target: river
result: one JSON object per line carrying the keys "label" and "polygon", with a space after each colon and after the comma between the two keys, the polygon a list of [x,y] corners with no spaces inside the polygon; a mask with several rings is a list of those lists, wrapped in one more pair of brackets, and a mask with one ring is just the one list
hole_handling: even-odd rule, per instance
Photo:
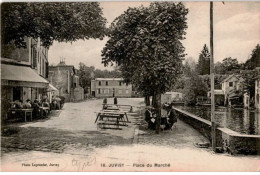
{"label": "river", "polygon": [[[225,127],[238,132],[242,134],[256,135],[260,135],[260,112],[257,112],[253,110],[243,109],[238,109],[223,107],[216,107],[216,111],[215,115],[216,117],[216,121],[221,127]],[[206,106],[176,106],[176,107],[196,115],[202,118],[210,121],[211,120],[210,113],[210,107]]]}

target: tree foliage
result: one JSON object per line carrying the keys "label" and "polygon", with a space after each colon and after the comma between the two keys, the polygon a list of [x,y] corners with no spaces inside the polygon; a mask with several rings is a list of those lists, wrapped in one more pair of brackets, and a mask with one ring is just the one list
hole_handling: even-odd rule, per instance
{"label": "tree foliage", "polygon": [[253,51],[252,52],[250,59],[248,59],[245,63],[244,67],[246,68],[244,69],[248,69],[251,70],[257,68],[255,67],[260,67],[260,46],[258,43],[257,45]]}
{"label": "tree foliage", "polygon": [[234,70],[238,70],[240,67],[239,63],[238,62],[237,58],[231,59],[233,58],[230,57],[223,59],[222,64],[222,66],[226,72],[229,72],[233,70],[234,72]]}
{"label": "tree foliage", "polygon": [[84,92],[86,93],[90,93],[88,92],[88,88],[90,88],[91,84],[91,80],[95,78],[120,78],[121,76],[121,75],[120,71],[116,69],[111,71],[105,70],[96,69],[94,66],[90,66],[90,67],[85,65],[84,63],[80,62],[79,65],[79,70],[78,72],[79,76],[79,80],[80,86],[84,88]]}
{"label": "tree foliage", "polygon": [[226,72],[223,66],[222,67],[222,63],[218,61],[218,63],[217,61],[214,65],[216,75],[217,74],[221,74],[222,75],[226,73]]}
{"label": "tree foliage", "polygon": [[95,78],[94,77],[94,75],[95,67],[93,66],[89,67],[84,64],[85,63],[80,62],[79,65],[79,72],[78,70],[79,78],[79,82],[80,86],[84,89],[84,93],[88,93],[88,89],[91,85],[91,79]]}
{"label": "tree foliage", "polygon": [[31,37],[36,39],[40,36],[43,46],[49,47],[53,42],[55,40],[61,42],[71,42],[79,39],[100,38],[104,36],[106,28],[105,29],[106,19],[102,15],[102,10],[98,2],[16,2],[18,3],[11,2],[6,2],[1,5],[1,45],[13,43],[18,47],[25,47],[24,37]]}
{"label": "tree foliage", "polygon": [[102,52],[103,63],[106,65],[115,63],[119,65],[123,76],[126,82],[130,82],[137,87],[139,91],[146,95],[154,95],[154,93],[163,93],[171,89],[179,74],[181,73],[182,61],[185,55],[184,52],[184,48],[180,40],[184,40],[185,30],[187,28],[186,17],[188,11],[182,3],[162,2],[153,2],[147,7],[130,8],[121,15],[115,19],[111,26],[110,38]]}
{"label": "tree foliage", "polygon": [[206,43],[203,47],[203,48],[199,56],[197,67],[197,71],[199,75],[203,75],[210,74],[210,55],[207,45],[206,47]]}
{"label": "tree foliage", "polygon": [[186,79],[184,85],[185,88],[183,90],[184,96],[184,100],[186,104],[191,105],[195,105],[197,101],[197,97],[200,96],[206,96],[209,89],[207,83],[208,82],[205,82],[201,76],[199,76],[195,71],[191,76]]}
{"label": "tree foliage", "polygon": [[237,58],[234,58],[228,57],[224,59],[223,59],[222,63],[220,62],[215,63],[215,73],[218,74],[230,74],[239,73],[241,66],[241,64],[239,64]]}
{"label": "tree foliage", "polygon": [[242,83],[243,87],[243,91],[245,94],[245,92],[249,94],[251,98],[254,98],[255,94],[255,82],[259,76],[260,75],[260,71],[258,70],[243,70],[242,72],[241,70],[241,75],[244,80]]}

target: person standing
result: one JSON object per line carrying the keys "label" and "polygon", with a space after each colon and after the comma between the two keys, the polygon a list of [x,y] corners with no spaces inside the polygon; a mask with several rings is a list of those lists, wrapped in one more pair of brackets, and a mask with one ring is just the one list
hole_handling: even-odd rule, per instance
{"label": "person standing", "polygon": [[107,98],[104,98],[103,103],[105,106],[107,103]]}
{"label": "person standing", "polygon": [[118,101],[117,102],[117,97],[114,97],[114,104],[117,105]]}
{"label": "person standing", "polygon": [[103,110],[106,109],[107,109],[107,98],[104,98],[103,103]]}

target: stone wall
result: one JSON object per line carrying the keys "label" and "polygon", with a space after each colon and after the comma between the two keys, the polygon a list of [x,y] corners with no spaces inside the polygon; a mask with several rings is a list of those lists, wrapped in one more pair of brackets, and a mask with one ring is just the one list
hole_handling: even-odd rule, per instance
{"label": "stone wall", "polygon": [[[216,143],[217,147],[221,147],[224,151],[235,155],[238,154],[243,154],[248,155],[246,154],[260,155],[260,135],[251,135],[241,134],[227,128],[217,128],[216,131]],[[207,120],[201,118],[195,115],[177,108],[172,108],[175,110],[178,117],[180,119],[192,126],[194,128],[211,141],[211,122]]]}
{"label": "stone wall", "polygon": [[80,101],[84,99],[84,89],[80,87],[78,87],[74,89],[73,92],[73,100],[76,101]]}

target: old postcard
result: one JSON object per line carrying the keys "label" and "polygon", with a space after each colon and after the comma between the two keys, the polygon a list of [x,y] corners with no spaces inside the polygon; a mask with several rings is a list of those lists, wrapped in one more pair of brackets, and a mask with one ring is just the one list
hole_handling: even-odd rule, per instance
{"label": "old postcard", "polygon": [[6,2],[1,3],[1,172],[127,172],[131,171],[154,172],[202,172],[223,171],[260,172],[260,20],[260,2],[221,2],[157,1],[75,2]]}

